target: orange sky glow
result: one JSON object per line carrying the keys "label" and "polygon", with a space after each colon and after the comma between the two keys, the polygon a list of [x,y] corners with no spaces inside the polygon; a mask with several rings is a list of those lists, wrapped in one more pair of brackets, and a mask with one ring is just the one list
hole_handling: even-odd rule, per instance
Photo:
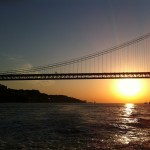
{"label": "orange sky glow", "polygon": [[[61,95],[66,95],[84,100],[86,100],[89,102],[106,103],[143,103],[147,101],[149,101],[149,96],[150,90],[149,88],[150,80],[146,79],[130,79],[132,80],[136,80],[139,82],[139,86],[140,86],[137,92],[138,93],[133,94],[129,93],[123,93],[120,91],[119,82],[126,79],[107,79],[105,80],[77,80],[49,81],[17,81],[5,82],[4,84],[11,88],[22,89],[20,88],[27,89],[37,89],[41,91],[42,92],[49,94],[54,94],[58,95],[63,94]],[[127,79],[128,80],[130,81],[131,80]],[[134,86],[131,87],[134,88]],[[126,88],[128,87],[123,87]]]}

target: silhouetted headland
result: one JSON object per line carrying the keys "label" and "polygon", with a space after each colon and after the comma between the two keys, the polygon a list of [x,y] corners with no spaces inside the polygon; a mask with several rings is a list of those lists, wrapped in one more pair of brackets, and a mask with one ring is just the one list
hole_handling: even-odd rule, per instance
{"label": "silhouetted headland", "polygon": [[7,88],[8,87],[0,84],[0,103],[86,103],[86,101],[85,101],[71,97],[70,97],[63,95],[50,95],[43,93],[41,93],[37,90],[23,90],[21,89],[19,90]]}

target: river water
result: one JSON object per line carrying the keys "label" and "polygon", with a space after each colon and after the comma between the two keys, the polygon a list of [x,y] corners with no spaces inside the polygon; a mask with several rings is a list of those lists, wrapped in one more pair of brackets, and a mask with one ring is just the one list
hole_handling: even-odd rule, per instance
{"label": "river water", "polygon": [[132,150],[146,150],[150,149],[150,105],[138,104],[81,104],[63,104],[35,103],[8,103],[2,104],[1,102],[0,107],[0,150],[107,150],[111,149]]}

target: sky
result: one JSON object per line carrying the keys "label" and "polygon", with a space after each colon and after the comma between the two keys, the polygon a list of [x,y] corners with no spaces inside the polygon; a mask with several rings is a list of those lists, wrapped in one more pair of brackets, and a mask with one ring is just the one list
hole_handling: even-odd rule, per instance
{"label": "sky", "polygon": [[[45,65],[63,61],[93,53],[122,43],[128,41],[136,37],[149,33],[150,21],[150,0],[1,0],[0,3],[0,71],[10,70],[20,68],[25,68]],[[115,84],[119,81],[113,80],[85,80],[73,81],[75,80],[68,81],[8,81],[7,82],[1,81],[0,83],[6,85],[11,88],[22,89],[36,89],[49,94],[62,94],[90,101],[105,102],[125,102],[127,98],[133,100],[130,98],[118,96],[114,91]],[[148,99],[148,91],[149,80],[142,80],[145,93],[140,97],[138,97],[138,102],[142,102]]]}

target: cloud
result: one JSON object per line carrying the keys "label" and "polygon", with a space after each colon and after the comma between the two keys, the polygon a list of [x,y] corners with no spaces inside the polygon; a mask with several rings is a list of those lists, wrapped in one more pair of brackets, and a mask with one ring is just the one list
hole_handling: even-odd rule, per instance
{"label": "cloud", "polygon": [[[24,89],[35,89],[40,90],[40,91],[45,93],[49,93],[50,89],[54,86],[55,82],[54,80],[33,80],[27,81],[29,80],[25,81],[21,80],[22,81],[12,82],[14,83],[10,86],[13,88]],[[30,74],[34,72],[30,72],[30,68],[31,70],[34,66],[28,61],[21,56],[16,56],[18,55],[12,56],[11,56],[7,54],[6,54],[2,56],[1,54],[0,58],[1,58],[3,59],[3,63],[1,63],[6,65],[5,67],[5,71],[13,70],[17,70],[22,69],[20,70],[26,69],[24,70],[28,69]],[[0,66],[0,70],[2,70],[2,66]],[[37,73],[39,72],[35,72],[33,73]],[[1,61],[2,61],[1,59],[0,60]]]}
{"label": "cloud", "polygon": [[28,61],[21,56],[17,55],[3,54],[1,54],[0,57],[0,70],[3,71],[17,70],[22,69],[28,69],[26,68],[30,69],[34,66]]}
{"label": "cloud", "polygon": [[21,66],[23,67],[20,68],[27,69],[32,69],[34,67],[29,63],[27,63]]}
{"label": "cloud", "polygon": [[7,59],[11,61],[23,61],[25,60],[19,57],[18,58],[12,57],[8,57]]}

